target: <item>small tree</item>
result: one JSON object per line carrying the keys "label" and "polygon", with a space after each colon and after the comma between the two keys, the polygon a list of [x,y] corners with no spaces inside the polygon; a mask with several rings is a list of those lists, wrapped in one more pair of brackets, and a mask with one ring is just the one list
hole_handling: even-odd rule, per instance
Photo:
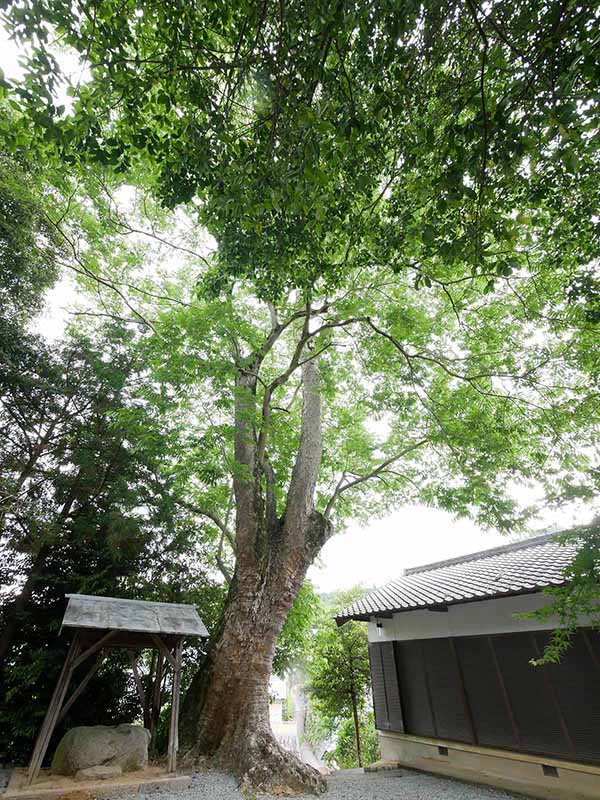
{"label": "small tree", "polygon": [[[331,718],[351,718],[353,724],[358,766],[363,766],[363,750],[361,740],[361,711],[365,708],[370,682],[370,675],[368,655],[368,639],[365,625],[358,622],[349,622],[339,629],[331,617],[332,609],[326,605],[324,616],[312,642],[312,653],[309,664],[310,692],[316,703],[318,711]],[[340,607],[351,601],[357,592],[338,595]]]}

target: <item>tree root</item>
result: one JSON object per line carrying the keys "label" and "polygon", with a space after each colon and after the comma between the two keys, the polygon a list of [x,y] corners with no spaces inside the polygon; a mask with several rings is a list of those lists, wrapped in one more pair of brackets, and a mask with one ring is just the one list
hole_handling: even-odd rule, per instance
{"label": "tree root", "polygon": [[214,761],[215,765],[233,771],[240,780],[240,791],[250,798],[257,793],[267,793],[283,796],[292,796],[302,794],[321,794],[327,790],[327,784],[323,776],[312,767],[304,763],[294,754],[282,748],[270,732],[264,731],[254,731],[245,738],[240,747],[240,740],[236,739],[236,747],[228,746],[224,741],[215,755]]}

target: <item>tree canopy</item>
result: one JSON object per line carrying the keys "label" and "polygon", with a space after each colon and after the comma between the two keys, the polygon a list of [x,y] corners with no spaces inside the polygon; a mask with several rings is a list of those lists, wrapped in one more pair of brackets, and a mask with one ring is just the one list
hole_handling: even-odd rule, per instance
{"label": "tree canopy", "polygon": [[[488,5],[450,0],[354,3],[299,0],[285,3],[209,2],[25,2],[8,5],[5,21],[30,53],[24,81],[1,83],[8,112],[0,123],[4,146],[21,164],[37,158],[56,205],[43,218],[61,249],[56,262],[76,275],[83,299],[78,330],[93,338],[101,322],[118,324],[139,368],[117,420],[135,427],[135,440],[160,450],[159,471],[178,507],[208,530],[228,592],[205,669],[192,680],[184,709],[182,738],[193,753],[215,755],[254,787],[281,782],[295,789],[322,784],[273,744],[264,707],[277,639],[313,559],[331,534],[350,517],[366,517],[400,503],[419,500],[509,531],[524,527],[532,512],[515,494],[515,485],[539,487],[545,504],[597,497],[598,483],[600,281],[597,276],[600,182],[598,95],[600,16],[597,4],[503,0]],[[79,63],[76,77],[63,75],[61,50]]]}
{"label": "tree canopy", "polygon": [[[265,4],[213,2],[201,5],[170,0],[154,6],[129,0],[124,3],[27,3],[9,5],[7,19],[18,37],[34,46],[25,83],[16,86],[15,107],[25,103],[35,124],[11,125],[8,137],[13,146],[61,156],[71,165],[94,164],[142,185],[169,209],[193,201],[198,219],[218,240],[218,256],[204,284],[216,293],[235,278],[251,277],[263,296],[274,298],[291,287],[310,288],[321,279],[330,287],[344,284],[349,271],[383,265],[420,283],[479,276],[482,289],[531,269],[578,271],[597,253],[598,147],[598,5],[504,0],[488,7],[451,0],[324,4],[310,0]],[[50,44],[78,53],[82,65],[75,80],[64,77]],[[68,109],[56,99],[60,88],[72,96]]]}

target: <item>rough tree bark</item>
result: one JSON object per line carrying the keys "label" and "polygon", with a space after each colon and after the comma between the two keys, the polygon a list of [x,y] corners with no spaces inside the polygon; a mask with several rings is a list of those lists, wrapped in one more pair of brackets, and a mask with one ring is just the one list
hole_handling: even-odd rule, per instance
{"label": "rough tree bark", "polygon": [[265,451],[264,437],[257,435],[252,423],[256,397],[256,372],[240,372],[237,382],[235,416],[235,455],[237,469],[234,479],[236,507],[236,564],[219,632],[215,638],[205,663],[196,675],[184,701],[181,723],[182,750],[190,757],[209,755],[214,763],[232,770],[239,776],[243,789],[276,791],[280,787],[297,791],[322,792],[325,788],[324,777],[279,746],[271,731],[268,710],[268,686],[277,638],[311,563],[330,534],[330,522],[314,508],[315,488],[322,456],[321,407],[318,371],[314,361],[307,359],[302,366],[303,404],[300,441],[289,487],[283,516],[277,517],[272,469]]}

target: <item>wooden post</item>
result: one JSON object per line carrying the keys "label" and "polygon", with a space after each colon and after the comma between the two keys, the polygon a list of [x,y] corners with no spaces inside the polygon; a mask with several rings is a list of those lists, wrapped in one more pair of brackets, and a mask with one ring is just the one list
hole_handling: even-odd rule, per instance
{"label": "wooden post", "polygon": [[153,690],[152,703],[150,715],[150,728],[151,740],[150,744],[152,753],[156,751],[156,736],[161,706],[162,683],[163,673],[163,667],[164,657],[160,650],[157,655],[155,678]]}
{"label": "wooden post", "polygon": [[492,637],[487,635],[487,639],[494,663],[496,674],[504,702],[511,724],[518,750],[523,748],[520,730],[515,716],[513,707],[509,696]]}
{"label": "wooden post", "polygon": [[[570,754],[572,758],[576,758],[577,754],[575,746],[569,730],[565,716],[562,709],[554,686],[551,680],[546,664],[542,664],[541,668],[545,684],[552,701],[555,711],[557,717]],[[537,657],[541,658],[542,654],[534,632],[529,635]]]}
{"label": "wooden post", "polygon": [[473,741],[475,745],[479,744],[472,711],[467,695],[462,667],[455,645],[454,638],[450,637],[449,642],[457,670],[459,679],[459,687],[461,695],[461,698],[466,718],[470,728]]}
{"label": "wooden post", "polygon": [[128,650],[128,655],[132,669],[134,680],[142,709],[144,721],[144,727],[149,730],[149,717],[146,702],[146,698],[143,685],[136,661],[136,655],[130,650]]}
{"label": "wooden post", "polygon": [[57,720],[57,724],[61,722],[73,704],[78,698],[87,686],[89,682],[98,670],[104,658],[104,651],[100,651],[96,660],[88,672],[79,685],[74,691],[67,701],[63,706],[62,710]]}
{"label": "wooden post", "polygon": [[176,770],[176,763],[178,747],[178,726],[179,704],[182,652],[182,641],[180,637],[175,645],[174,656],[173,681],[172,692],[172,700],[168,750],[168,772],[173,774]]}
{"label": "wooden post", "polygon": [[76,631],[61,672],[34,748],[29,767],[26,785],[31,785],[37,778],[59,715],[74,668],[74,663],[80,650],[79,632]]}

